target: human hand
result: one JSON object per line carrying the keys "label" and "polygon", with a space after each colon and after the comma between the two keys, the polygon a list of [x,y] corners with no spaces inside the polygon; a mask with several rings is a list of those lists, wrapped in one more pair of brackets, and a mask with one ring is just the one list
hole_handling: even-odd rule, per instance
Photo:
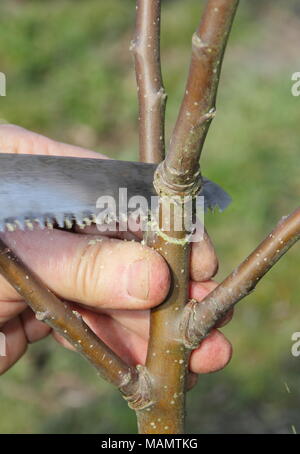
{"label": "human hand", "polygon": [[[56,229],[52,230],[42,230],[36,227],[34,231],[4,233],[0,235],[5,242],[43,281],[45,285],[80,312],[86,322],[97,335],[129,364],[144,364],[147,350],[149,326],[149,309],[162,302],[168,293],[170,282],[168,266],[158,253],[140,243],[137,237],[134,242],[124,240],[127,234],[119,232],[113,238],[98,232],[96,228],[92,227],[71,232]],[[0,358],[0,374],[9,369],[25,352],[28,344],[46,337],[51,331],[50,327],[36,319],[33,312],[4,278],[0,275],[0,329],[6,336],[7,356]],[[0,152],[4,153],[62,155],[66,156],[100,158],[105,156],[78,147],[60,143],[13,125],[0,125]],[[218,285],[211,280],[218,268],[218,261],[209,237],[205,233],[204,240],[192,244],[190,297],[200,301]],[[192,352],[190,360],[190,370],[196,374],[212,372],[223,368],[230,360],[232,351],[231,345],[221,332],[215,328],[198,348]],[[54,332],[53,336],[64,345],[70,347],[66,340]],[[228,322],[232,313],[221,324]]]}

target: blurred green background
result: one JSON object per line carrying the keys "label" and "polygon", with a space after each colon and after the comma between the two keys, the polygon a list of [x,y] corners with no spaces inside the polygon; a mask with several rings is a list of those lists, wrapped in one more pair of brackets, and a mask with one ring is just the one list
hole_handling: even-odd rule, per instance
{"label": "blurred green background", "polygon": [[[226,212],[207,216],[206,223],[220,257],[219,280],[242,260],[282,216],[287,214],[299,204],[300,98],[291,95],[291,75],[300,70],[300,9],[298,1],[241,1],[226,57],[218,100],[218,115],[211,128],[202,160],[204,174],[222,184],[233,196],[234,202]],[[0,118],[64,141],[94,149],[120,159],[136,159],[137,141],[137,110],[135,80],[129,46],[133,33],[135,8],[133,0],[50,0],[3,0],[0,7],[0,71],[7,74],[7,97],[0,97]],[[300,330],[300,251],[297,245],[266,277],[255,292],[238,306],[233,322],[223,330],[234,345],[234,356],[231,363],[224,371],[200,377],[198,385],[188,396],[187,431],[197,433],[287,433],[300,432],[300,359],[291,355],[291,333]],[[0,433],[126,433],[135,431],[135,417],[116,391],[98,379],[88,364],[75,354],[66,351],[52,340],[48,339],[29,348],[25,357],[5,375],[0,377]],[[203,2],[198,0],[172,1],[164,0],[163,4],[162,56],[165,85],[169,96],[167,111],[167,134],[171,131],[183,92],[189,60],[191,35],[197,24]]]}

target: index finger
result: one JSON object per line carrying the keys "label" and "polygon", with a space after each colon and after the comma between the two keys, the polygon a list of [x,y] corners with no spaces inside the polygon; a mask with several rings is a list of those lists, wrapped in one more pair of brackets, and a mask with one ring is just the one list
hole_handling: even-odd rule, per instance
{"label": "index finger", "polygon": [[67,144],[53,140],[40,134],[30,131],[18,126],[9,124],[0,125],[0,153],[27,154],[40,154],[58,156],[63,156],[89,158],[108,159],[105,155],[76,146]]}

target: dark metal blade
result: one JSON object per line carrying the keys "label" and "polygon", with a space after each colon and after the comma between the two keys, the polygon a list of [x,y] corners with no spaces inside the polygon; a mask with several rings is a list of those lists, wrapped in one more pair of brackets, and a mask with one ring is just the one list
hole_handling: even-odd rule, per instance
{"label": "dark metal blade", "polygon": [[[0,154],[0,230],[13,230],[18,227],[23,229],[32,227],[33,222],[37,222],[41,227],[50,226],[55,222],[62,227],[70,227],[74,221],[79,225],[85,225],[94,220],[96,212],[96,201],[101,196],[111,196],[116,202],[116,208],[118,213],[119,188],[126,188],[128,200],[134,196],[144,196],[150,205],[150,199],[155,193],[152,182],[156,165],[136,162],[117,161],[113,160],[32,155],[24,155]],[[229,196],[218,186],[206,179],[202,194],[207,198],[206,203],[208,209],[217,206],[221,209],[225,208],[230,200]]]}

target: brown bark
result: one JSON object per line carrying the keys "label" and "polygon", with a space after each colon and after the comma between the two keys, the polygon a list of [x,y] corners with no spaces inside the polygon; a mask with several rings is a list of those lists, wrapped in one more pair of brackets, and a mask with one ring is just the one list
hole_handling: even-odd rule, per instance
{"label": "brown bark", "polygon": [[[185,231],[178,232],[173,229],[175,221],[175,214],[171,219],[171,225],[168,232],[164,232],[162,237],[158,230],[147,244],[156,249],[164,258],[168,264],[171,272],[172,280],[169,294],[164,303],[151,311],[150,336],[146,363],[146,367],[152,379],[152,406],[138,413],[138,424],[140,433],[163,433],[173,434],[184,433],[186,379],[188,371],[188,351],[181,340],[179,323],[180,317],[189,296],[189,265],[190,245],[187,240]],[[168,197],[161,200],[161,213],[173,207],[172,199]],[[184,210],[184,203],[180,209]]]}
{"label": "brown bark", "polygon": [[[186,350],[182,343],[174,341],[180,334],[173,329],[178,325],[176,321],[188,297],[188,291],[187,286],[189,270],[186,266],[188,260],[189,248],[187,242],[184,248],[180,245],[165,242],[161,236],[155,234],[146,240],[148,245],[159,251],[166,259],[169,254],[168,263],[171,269],[176,267],[181,260],[183,273],[173,274],[171,297],[166,300],[163,306],[151,311],[150,330],[150,338],[146,363],[146,367],[152,382],[152,405],[137,413],[139,433],[182,433],[183,429],[186,367],[182,366],[186,363]],[[164,114],[166,97],[162,85],[160,63],[160,1],[137,0],[136,36],[133,47],[135,58],[135,67],[139,98],[140,123],[139,127],[140,141],[140,160],[148,162],[160,162],[164,156]],[[165,199],[162,204],[169,204],[169,200]],[[174,301],[174,292],[178,294]],[[185,231],[178,236],[185,235]]]}
{"label": "brown bark", "polygon": [[160,168],[161,186],[175,192],[190,190],[194,186],[194,192],[198,192],[200,183],[199,172],[199,159],[210,124],[215,115],[215,104],[223,57],[229,35],[239,0],[208,0],[201,22],[192,39],[192,56],[189,73],[184,96],[170,142],[170,148],[164,163]]}
{"label": "brown bark", "polygon": [[[207,5],[203,21],[193,39],[193,55],[187,87],[184,99],[171,141],[170,149],[165,160],[158,168],[154,184],[160,199],[160,212],[158,229],[146,242],[161,254],[167,262],[171,271],[172,281],[170,292],[165,302],[151,312],[150,338],[146,366],[152,380],[152,406],[138,413],[139,432],[144,433],[184,433],[185,396],[189,356],[181,337],[179,320],[189,296],[189,264],[190,258],[189,229],[183,229],[179,232],[175,230],[176,215],[184,219],[185,209],[184,196],[195,197],[201,185],[198,161],[200,153],[199,149],[205,138],[208,123],[212,116],[210,110],[216,96],[222,58],[238,1],[222,1],[210,0]],[[136,66],[137,81],[141,80],[139,75],[145,73],[145,67],[151,66],[150,55],[146,56],[141,66]],[[139,99],[149,99],[149,85],[139,85]],[[145,36],[149,26],[150,14],[143,22],[138,18],[137,23],[141,25],[140,34]],[[165,220],[164,216],[176,207],[169,221],[169,229],[162,232],[162,226]],[[142,148],[140,159],[150,162],[152,158],[151,150],[147,155]],[[143,123],[139,133],[143,135]],[[153,144],[150,139],[148,144],[150,148]],[[182,207],[178,214],[178,206]],[[154,128],[151,133],[156,134]]]}
{"label": "brown bark", "polygon": [[[130,406],[137,411],[139,429],[140,433],[167,433],[176,434],[184,432],[185,397],[187,386],[189,354],[233,305],[253,290],[261,278],[300,237],[300,208],[279,224],[276,228],[240,266],[201,303],[191,301],[188,305],[190,248],[189,235],[191,230],[188,226],[177,232],[178,217],[184,221],[186,204],[184,196],[196,197],[201,185],[201,176],[198,162],[210,123],[215,114],[215,102],[224,52],[239,0],[208,0],[202,21],[192,39],[192,59],[185,93],[166,159],[159,166],[155,176],[154,185],[160,197],[158,224],[147,235],[147,244],[157,250],[168,263],[172,278],[169,294],[164,303],[151,311],[150,336],[146,366],[129,367],[95,335],[84,322],[78,313],[62,302],[30,271],[4,243],[0,241],[0,271],[34,310],[37,318],[47,323],[61,334],[98,369],[101,376],[120,389]],[[159,163],[164,158],[164,118],[166,97],[162,82],[160,63],[160,0],[137,0],[136,35],[131,47],[134,52],[139,104],[140,160]],[[163,230],[166,215],[171,212],[168,229]]]}
{"label": "brown bark", "polygon": [[140,395],[142,391],[144,396],[148,396],[148,390],[146,385],[147,379],[143,370],[128,366],[108,347],[98,338],[83,320],[79,313],[70,309],[67,303],[60,301],[40,280],[14,253],[11,249],[6,246],[2,240],[0,240],[0,272],[25,300],[36,314],[36,318],[46,323],[54,329],[60,334],[97,369],[99,373],[103,378],[117,387],[126,397],[130,401],[138,401],[138,405],[146,405],[147,398]]}
{"label": "brown bark", "polygon": [[300,238],[300,207],[291,214],[281,220],[277,226],[247,258],[211,293],[200,303],[192,301],[186,306],[183,316],[182,326],[184,343],[189,348],[196,348],[218,321],[224,317],[228,311],[232,309],[235,304],[252,292],[261,279],[277,262]]}
{"label": "brown bark", "polygon": [[164,121],[166,101],[167,96],[164,89],[163,85],[160,62],[160,22],[161,0],[137,0],[136,5],[136,26],[135,37],[130,46],[134,56],[139,106],[139,134],[140,160],[146,162],[153,163],[160,162],[164,157],[165,142]]}

